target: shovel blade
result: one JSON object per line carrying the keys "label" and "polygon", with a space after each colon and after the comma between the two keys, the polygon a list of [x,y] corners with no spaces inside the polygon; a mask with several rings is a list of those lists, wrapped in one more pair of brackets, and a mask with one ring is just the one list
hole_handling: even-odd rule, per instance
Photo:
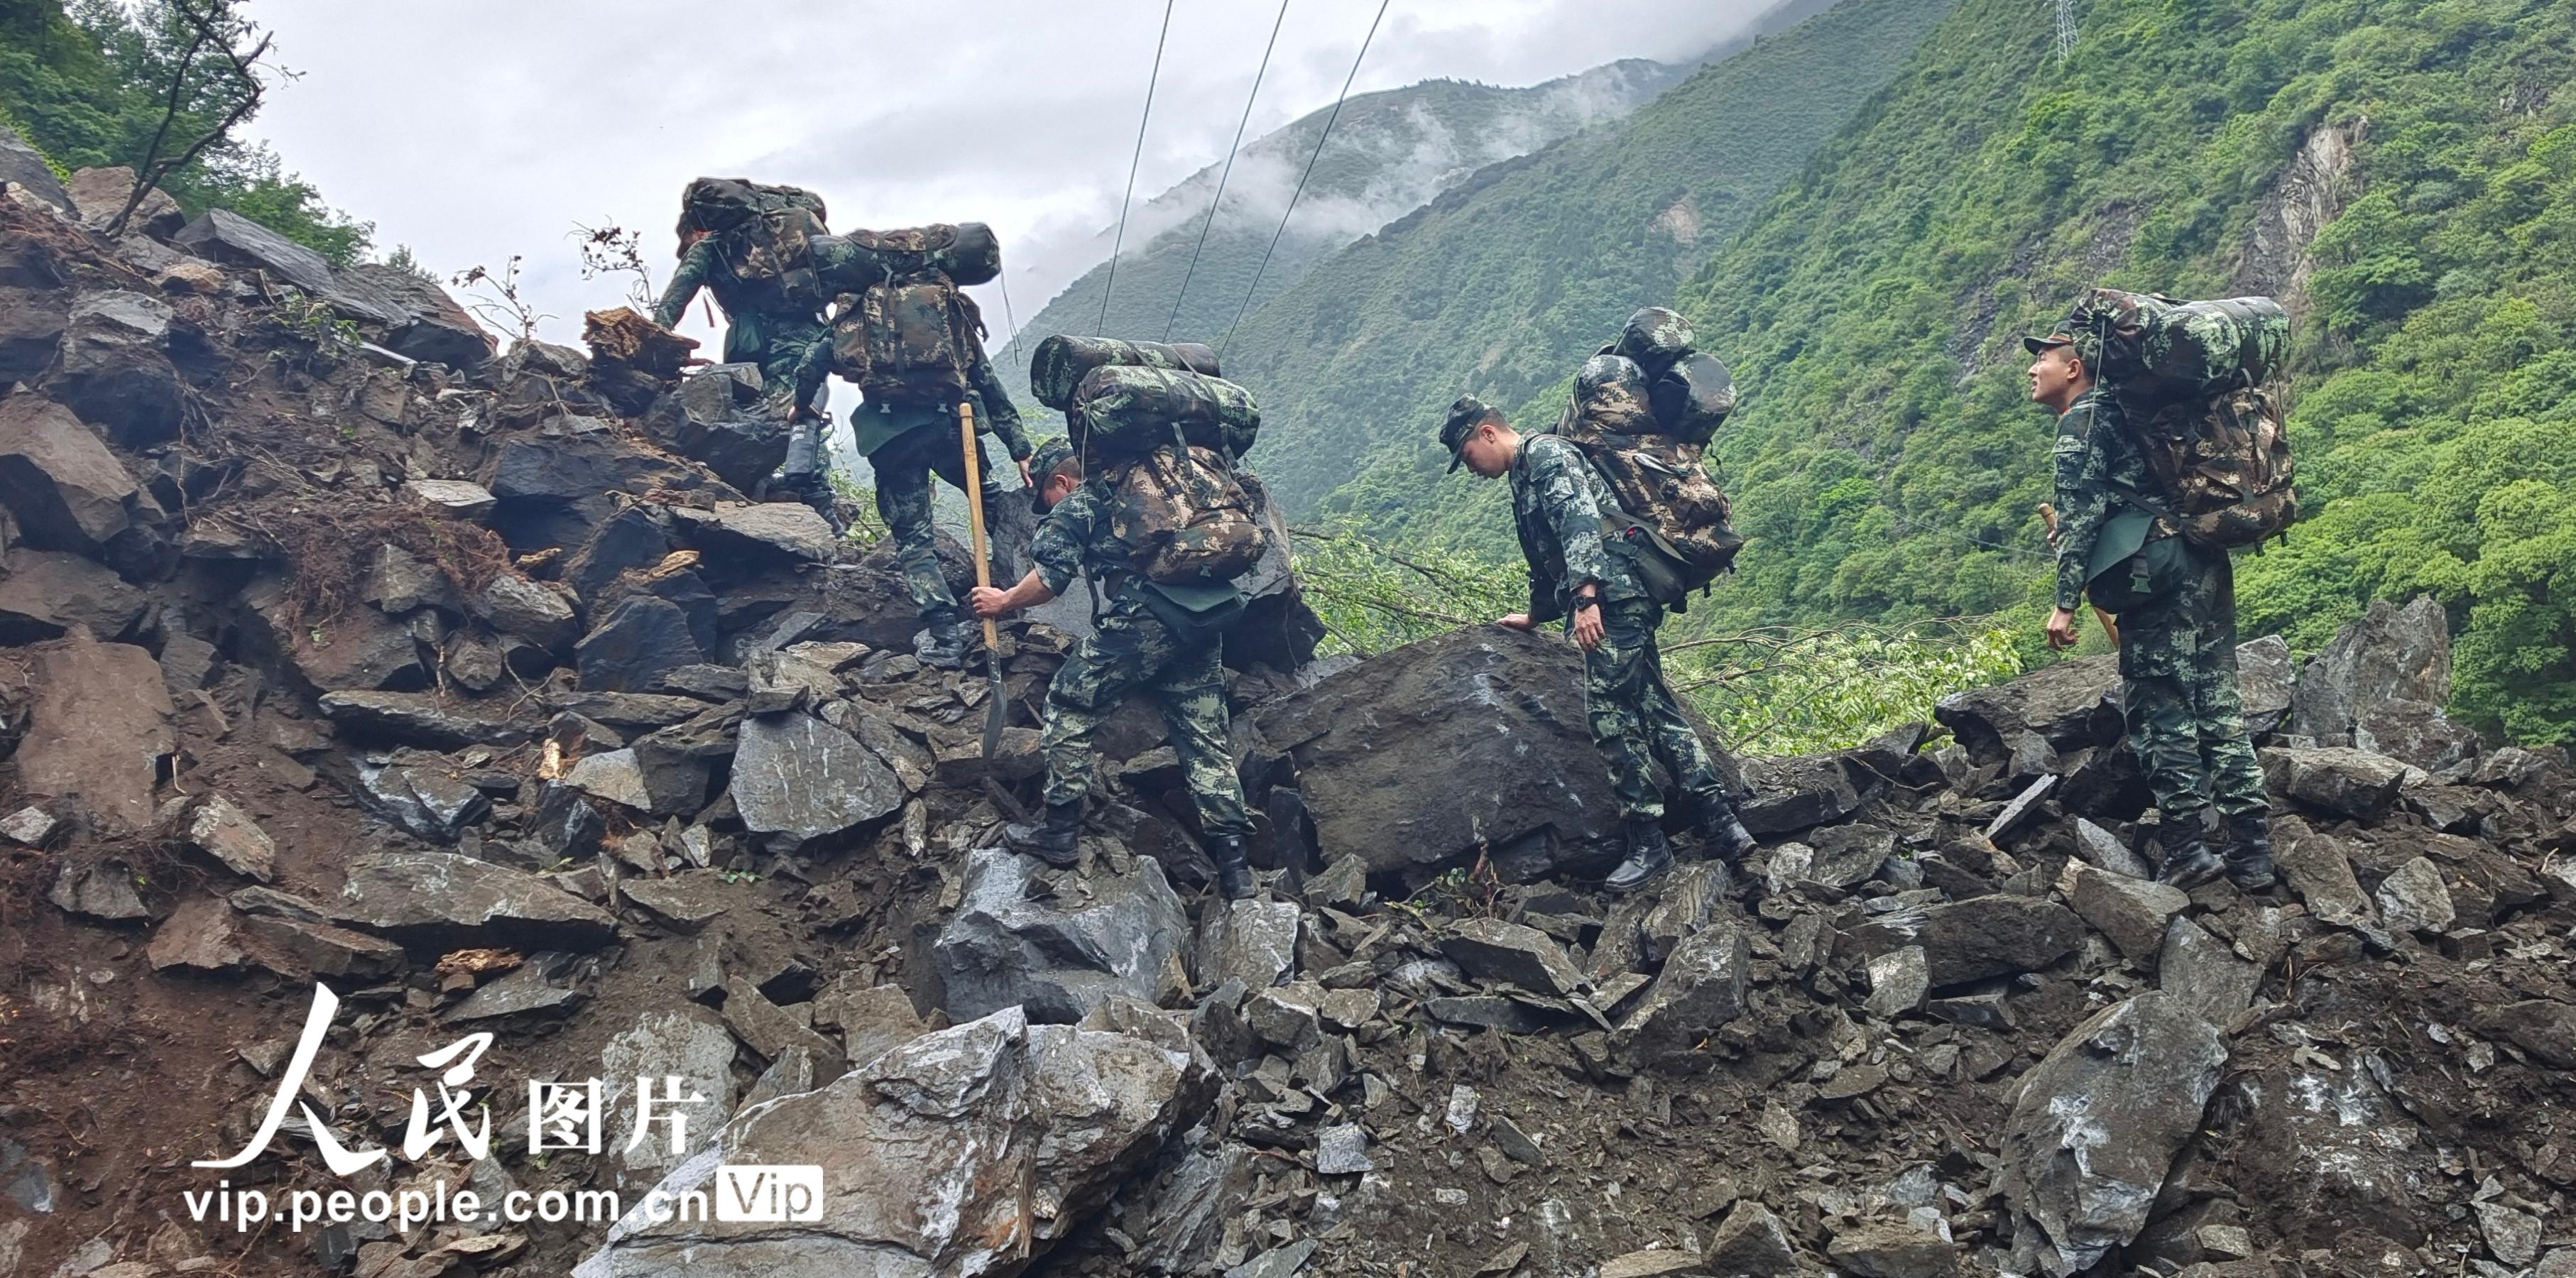
{"label": "shovel blade", "polygon": [[997,664],[988,663],[988,706],[982,739],[982,757],[988,762],[997,756],[1007,716],[1006,692]]}

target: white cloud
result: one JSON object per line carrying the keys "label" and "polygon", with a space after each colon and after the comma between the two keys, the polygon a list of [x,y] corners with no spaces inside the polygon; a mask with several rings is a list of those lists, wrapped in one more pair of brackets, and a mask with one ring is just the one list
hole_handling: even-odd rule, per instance
{"label": "white cloud", "polygon": [[[552,319],[541,330],[559,341],[577,334],[580,311],[614,302],[619,285],[579,280],[572,226],[610,219],[640,231],[658,283],[673,260],[677,192],[694,175],[747,176],[808,186],[826,195],[836,228],[982,219],[1002,234],[1021,319],[1106,252],[1097,232],[1116,218],[1163,6],[1150,0],[978,0],[938,7],[804,0],[731,7],[650,0],[461,0],[410,6],[323,0],[248,0],[300,78],[276,91],[252,129],[337,205],[376,224],[379,247],[404,244],[442,273],[525,255],[526,291]],[[1353,90],[1360,93],[1437,77],[1531,84],[1623,57],[1688,58],[1741,29],[1770,0],[1394,0]],[[1223,156],[1276,8],[1263,0],[1193,0],[1175,9],[1136,186],[1138,203]],[[1293,0],[1251,124],[1255,137],[1332,101],[1376,5],[1373,0]],[[1408,192],[1372,192],[1370,198],[1302,205],[1299,218],[1369,230]],[[1295,176],[1276,163],[1252,162],[1234,174],[1246,207],[1277,207]],[[1462,166],[1517,150],[1506,138],[1449,139]],[[1178,207],[1130,224],[1130,245],[1190,213]]]}

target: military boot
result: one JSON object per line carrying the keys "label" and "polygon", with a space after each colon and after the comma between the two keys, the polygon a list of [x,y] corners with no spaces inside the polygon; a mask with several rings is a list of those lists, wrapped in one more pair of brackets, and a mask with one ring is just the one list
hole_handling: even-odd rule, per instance
{"label": "military boot", "polygon": [[1627,891],[1642,886],[1670,867],[1673,861],[1671,849],[1657,817],[1629,818],[1626,826],[1628,851],[1626,857],[1605,880],[1604,886],[1615,891]]}
{"label": "military boot", "polygon": [[1247,861],[1245,841],[1241,834],[1212,834],[1207,841],[1207,849],[1216,867],[1216,886],[1221,896],[1228,901],[1249,899],[1255,895],[1256,886],[1252,871]]}
{"label": "military boot", "polygon": [[1730,799],[1723,791],[1710,791],[1702,796],[1698,829],[1704,856],[1731,863],[1741,859],[1755,847],[1755,838],[1743,824]]}
{"label": "military boot", "polygon": [[2172,817],[2157,839],[2161,861],[2155,880],[2188,892],[2219,877],[2226,871],[2223,862],[2208,846],[2201,831],[2199,817],[2195,814],[2180,819],[2178,825]]}
{"label": "military boot", "polygon": [[2276,878],[2266,812],[2232,814],[2226,820],[2233,842],[2224,855],[2224,871],[2228,879],[2241,890],[2249,892],[2264,890],[2274,885]]}
{"label": "military boot", "polygon": [[1047,805],[1043,821],[1033,824],[1012,824],[1005,829],[1005,843],[1014,850],[1034,856],[1052,866],[1068,869],[1078,863],[1078,842],[1083,806],[1079,799],[1071,802]]}
{"label": "military boot", "polygon": [[974,630],[969,621],[956,613],[930,618],[927,627],[915,636],[915,656],[926,666],[946,670],[956,670],[965,668]]}

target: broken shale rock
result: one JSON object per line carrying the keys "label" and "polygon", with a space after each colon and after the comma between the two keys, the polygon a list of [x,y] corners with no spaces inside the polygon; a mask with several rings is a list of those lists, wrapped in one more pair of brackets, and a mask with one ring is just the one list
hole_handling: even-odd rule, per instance
{"label": "broken shale rock", "polygon": [[491,946],[588,951],[613,941],[617,928],[615,917],[534,875],[454,853],[392,850],[373,853],[353,865],[334,911],[338,922],[380,933],[422,952]]}
{"label": "broken shale rock", "polygon": [[2106,1008],[2069,1033],[2022,1080],[2001,1140],[2002,1190],[2011,1208],[2036,1228],[2015,1233],[2021,1254],[2053,1277],[2080,1273],[2139,1235],[2179,1151],[2195,1133],[2229,1053],[2218,1029],[2194,1007],[2172,994],[2151,991]]}
{"label": "broken shale rock", "polygon": [[611,1230],[605,1244],[573,1270],[574,1278],[751,1278],[849,1273],[891,1278],[1016,1271],[1022,1251],[1045,1252],[1207,1109],[1216,1083],[1204,1057],[1162,1041],[1102,1030],[1032,1024],[1016,1007],[898,1046],[827,1086],[750,1108],[727,1124],[708,1149],[669,1173],[661,1190],[713,1194],[719,1164],[817,1165],[824,1181],[819,1219],[787,1230],[764,1224],[674,1219],[655,1224],[639,1208]]}
{"label": "broken shale rock", "polygon": [[1140,857],[1132,871],[1119,876],[1101,868],[1071,884],[1073,896],[1033,895],[1034,881],[1044,867],[1030,858],[1002,849],[981,849],[969,855],[959,910],[933,942],[931,957],[943,984],[947,1014],[961,1023],[1011,1007],[1023,1007],[1029,1019],[1044,1022],[1077,1022],[1114,994],[1153,1003],[1181,977],[1178,951],[1189,930],[1185,910],[1155,861]]}
{"label": "broken shale rock", "polygon": [[1867,959],[1910,946],[1922,946],[1930,984],[1938,988],[2044,968],[2081,947],[2084,924],[2064,906],[2040,898],[1995,894],[1957,902],[1904,908],[1876,917],[1850,930],[1845,937]]}

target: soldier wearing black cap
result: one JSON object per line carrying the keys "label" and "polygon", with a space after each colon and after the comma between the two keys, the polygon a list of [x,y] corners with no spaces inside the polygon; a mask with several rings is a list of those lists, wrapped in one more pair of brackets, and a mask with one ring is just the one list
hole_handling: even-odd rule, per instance
{"label": "soldier wearing black cap", "polygon": [[[2232,566],[2226,553],[2194,546],[2154,511],[2156,486],[2115,397],[2095,381],[2101,341],[2084,316],[2076,315],[2023,342],[2035,359],[2028,369],[2032,400],[2059,413],[2053,448],[2057,562],[2055,608],[2045,627],[2050,646],[2063,649],[2077,641],[2078,606],[2086,600],[2118,617],[2119,663],[2129,741],[2161,813],[2158,879],[2186,890],[2224,875],[2242,889],[2257,890],[2274,882],[2265,784],[2244,723],[2238,682]],[[2233,840],[2223,859],[2209,848],[2205,831],[2212,808],[2223,818]]]}
{"label": "soldier wearing black cap", "polygon": [[1550,433],[1522,437],[1498,411],[1471,394],[1455,401],[1438,438],[1453,456],[1450,472],[1464,465],[1481,478],[1509,477],[1516,529],[1530,575],[1529,610],[1499,619],[1499,624],[1522,631],[1562,618],[1585,655],[1586,719],[1603,755],[1627,830],[1628,854],[1606,882],[1620,891],[1643,885],[1672,863],[1672,853],[1661,826],[1665,798],[1653,780],[1652,765],[1659,760],[1677,784],[1698,798],[1703,849],[1730,861],[1754,846],[1703,746],[1663,680],[1654,632],[1665,615],[1603,536],[1602,511],[1617,507],[1605,483],[1574,444]]}

